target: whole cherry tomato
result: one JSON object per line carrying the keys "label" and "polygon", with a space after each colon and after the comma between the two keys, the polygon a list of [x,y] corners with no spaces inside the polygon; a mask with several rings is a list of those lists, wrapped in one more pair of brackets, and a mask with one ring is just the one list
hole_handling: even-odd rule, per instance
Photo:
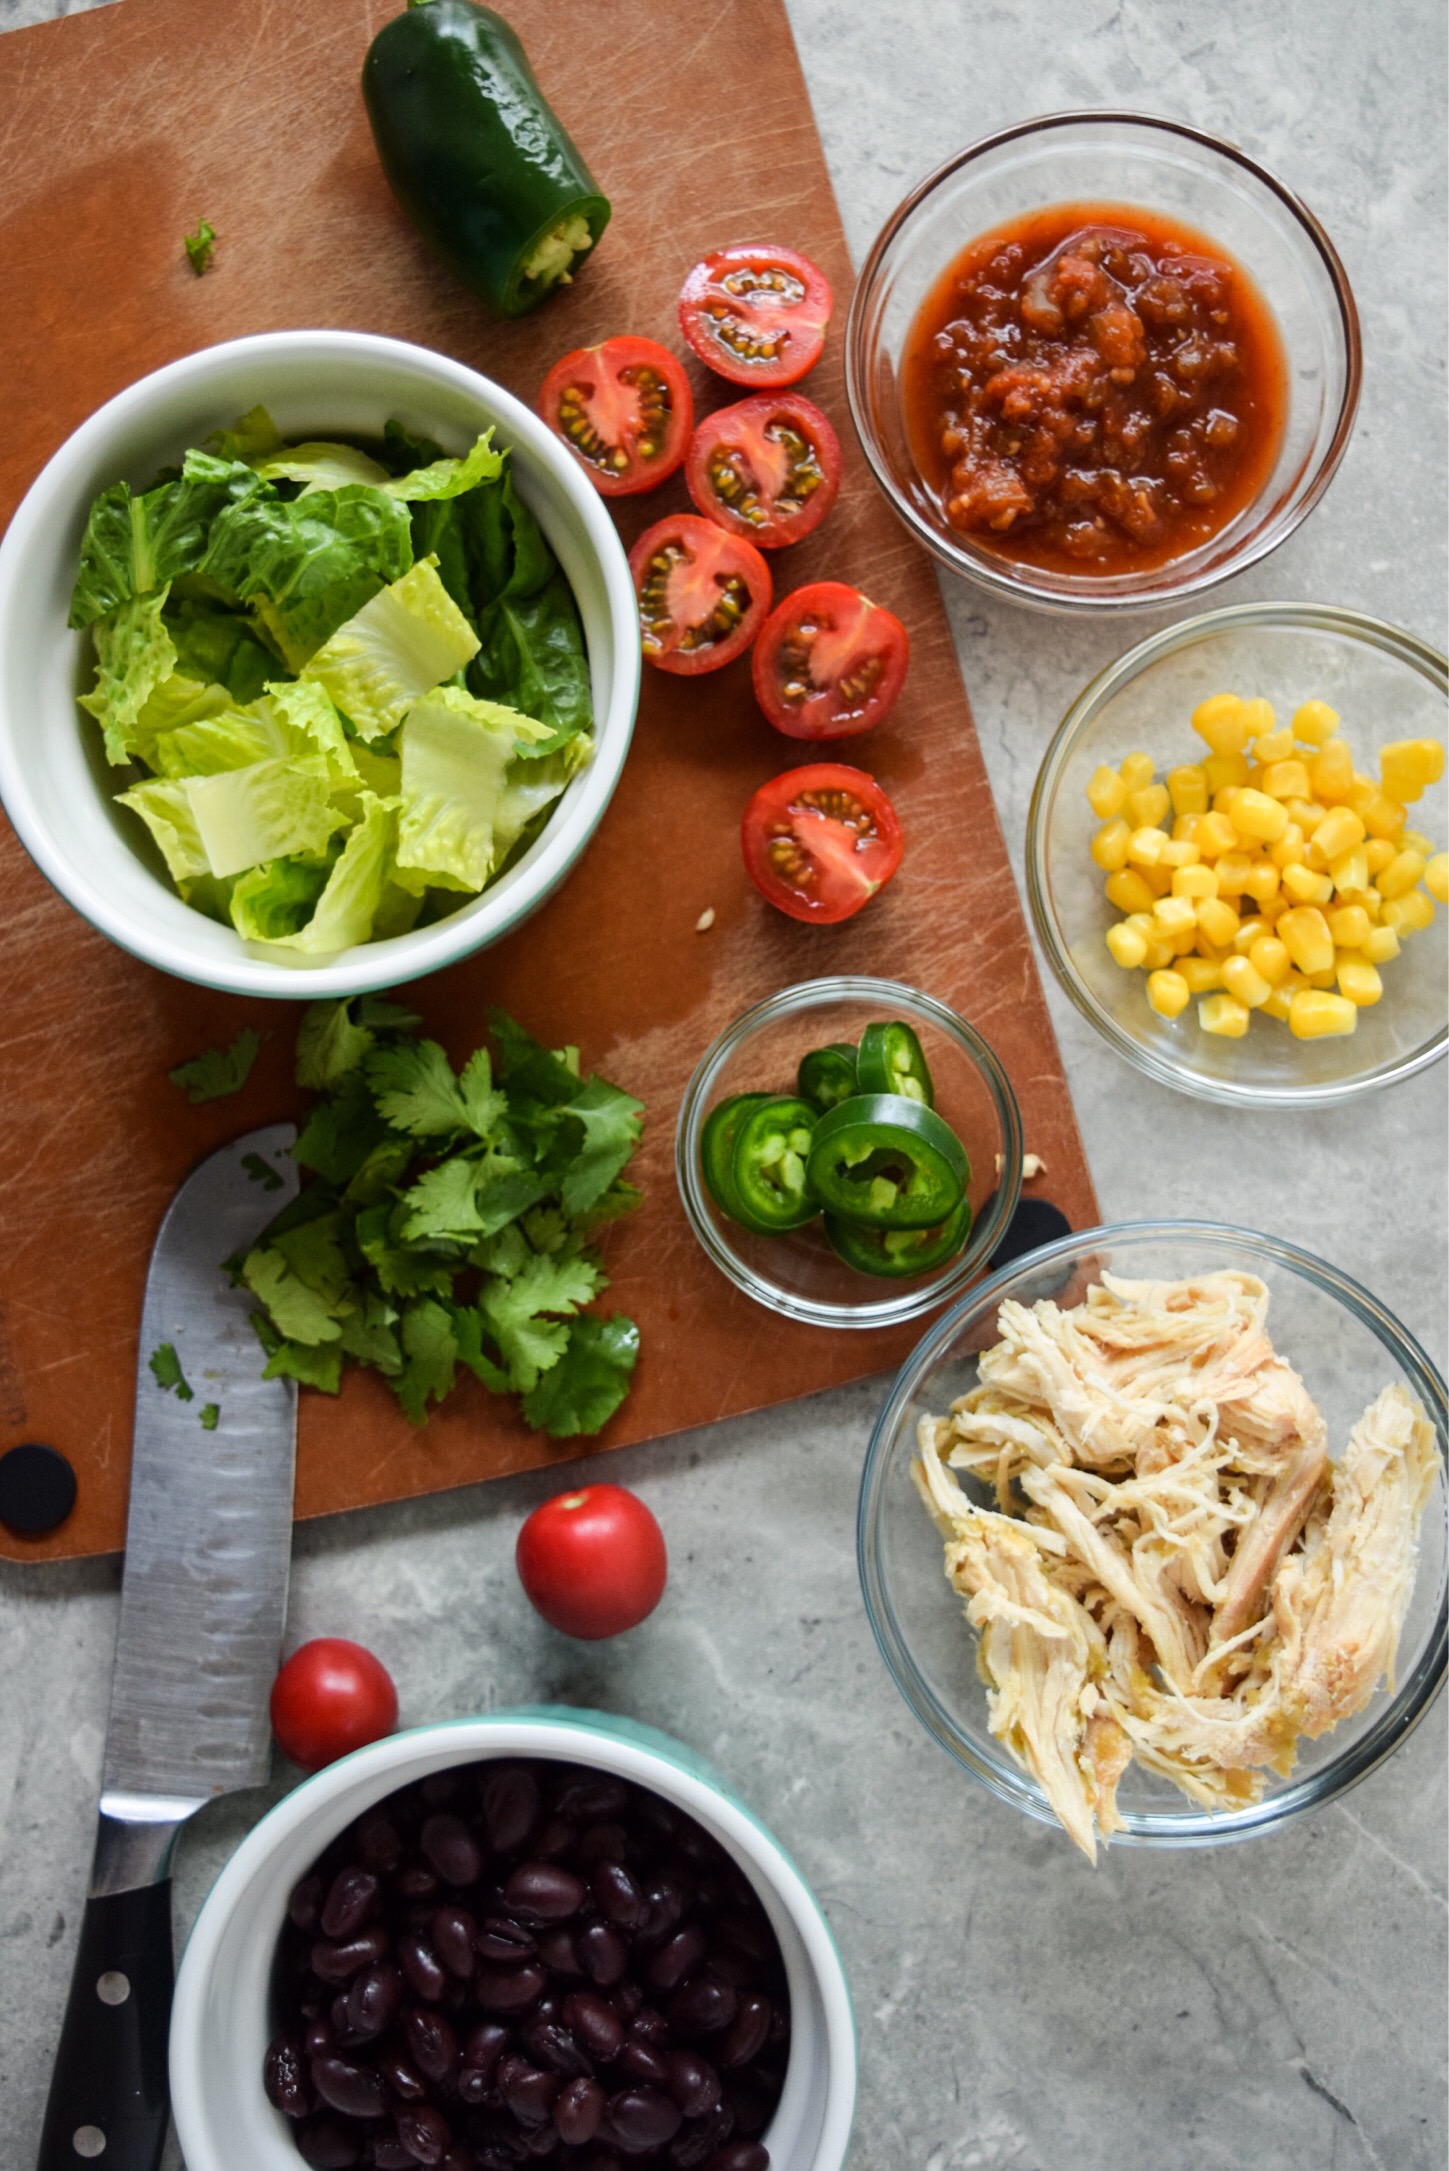
{"label": "whole cherry tomato", "polygon": [[585,1640],[605,1639],[635,1626],[653,1610],[663,1593],[667,1575],[667,1554],[663,1534],[653,1512],[629,1490],[606,1482],[559,1494],[532,1512],[518,1534],[516,1564],[526,1594],[546,1622],[563,1633]]}
{"label": "whole cherry tomato", "polygon": [[319,1638],[301,1645],[283,1664],[271,1689],[270,1720],[276,1739],[289,1758],[312,1772],[391,1732],[397,1724],[398,1700],[393,1680],[378,1659],[357,1643],[341,1638]]}

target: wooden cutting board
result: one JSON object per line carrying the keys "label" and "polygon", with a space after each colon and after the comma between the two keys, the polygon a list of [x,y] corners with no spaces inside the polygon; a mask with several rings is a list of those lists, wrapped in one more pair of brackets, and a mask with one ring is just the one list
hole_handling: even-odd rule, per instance
{"label": "wooden cutting board", "polygon": [[[613,224],[584,277],[528,322],[500,327],[432,260],[392,200],[377,165],[357,85],[364,52],[395,0],[124,0],[122,4],[0,38],[0,261],[5,267],[0,519],[7,519],[39,467],[96,405],[145,372],[198,347],[265,328],[328,324],[398,335],[454,354],[529,400],[559,353],[627,330],[679,345],[673,307],[684,270],[708,248],[739,239],[784,240],[818,260],[835,286],[838,319],[808,391],[835,419],[846,447],[846,489],[822,532],[775,561],[778,591],[826,575],[856,582],[903,617],[912,637],[911,675],[897,713],[869,741],[868,762],[890,791],[908,835],[904,872],[858,919],[834,930],[800,927],[761,905],[744,879],[736,835],[745,798],[793,758],[756,712],[745,662],[698,682],[649,672],[628,769],[598,835],[563,891],[510,941],[410,990],[429,1027],[458,1057],[479,1040],[486,1005],[500,1001],[546,1042],[580,1041],[585,1061],[638,1093],[649,1109],[641,1213],[605,1237],[615,1305],[639,1320],[644,1348],[631,1397],[600,1442],[552,1446],[471,1381],[418,1434],[374,1376],[352,1376],[338,1401],[303,1393],[295,1502],[300,1517],[431,1491],[671,1432],[888,1369],[904,1357],[919,1329],[842,1334],[785,1323],[731,1290],[695,1246],[674,1191],[671,1138],[682,1089],[701,1050],[730,1017],[776,987],[838,969],[898,976],[954,1004],[1004,1058],[1053,1197],[1077,1227],[1097,1218],[1090,1181],[932,570],[875,494],[847,422],[839,336],[853,275],[781,0],[739,0],[698,10],[660,0],[610,0],[606,38],[548,0],[508,0],[540,79],[614,202]],[[106,1551],[122,1544],[139,1315],[150,1243],[173,1189],[192,1163],[235,1132],[297,1112],[289,1066],[298,1006],[246,1002],[172,981],[110,946],[48,889],[7,829],[0,839],[0,1074],[5,1120],[0,1166],[0,1447],[35,1438],[61,1447],[80,1474],[75,1513],[49,1540],[0,1539],[11,1558],[41,1559]],[[244,1094],[192,1110],[166,1080],[166,1069],[251,1022],[267,1037]],[[180,242],[203,214],[220,234],[213,270],[194,277]],[[624,538],[686,500],[678,480],[621,513]],[[736,395],[690,363],[703,409]]]}

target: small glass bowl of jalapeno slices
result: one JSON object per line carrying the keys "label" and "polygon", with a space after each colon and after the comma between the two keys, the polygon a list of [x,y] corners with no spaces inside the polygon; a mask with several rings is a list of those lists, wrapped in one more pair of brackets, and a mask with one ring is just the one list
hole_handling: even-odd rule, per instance
{"label": "small glass bowl of jalapeno slices", "polygon": [[872,1329],[910,1319],[945,1303],[981,1271],[1015,1210],[1021,1181],[1022,1135],[1016,1100],[1000,1063],[981,1035],[946,1005],[898,982],[838,975],[786,988],[739,1017],[707,1050],[685,1091],[676,1138],[676,1173],[691,1226],[714,1263],[748,1296],[787,1317],[824,1325]]}

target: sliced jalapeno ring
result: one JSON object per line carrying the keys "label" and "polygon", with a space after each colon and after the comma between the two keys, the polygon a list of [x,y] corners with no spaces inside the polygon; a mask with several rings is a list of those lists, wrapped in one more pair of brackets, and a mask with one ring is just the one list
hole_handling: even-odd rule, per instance
{"label": "sliced jalapeno ring", "polygon": [[817,1121],[806,1172],[810,1191],[826,1211],[877,1229],[935,1228],[952,1214],[965,1195],[970,1175],[969,1159],[961,1142],[940,1116],[917,1101],[898,1095],[860,1095],[845,1101]]}
{"label": "sliced jalapeno ring", "polygon": [[730,1183],[738,1205],[731,1210],[744,1227],[760,1234],[785,1233],[816,1217],[820,1205],[807,1188],[806,1167],[816,1122],[816,1110],[796,1096],[770,1096],[761,1104],[744,1112],[735,1135],[730,1166]]}
{"label": "sliced jalapeno ring", "polygon": [[721,1211],[731,1218],[740,1219],[740,1203],[734,1190],[730,1171],[735,1139],[744,1115],[771,1097],[762,1091],[737,1094],[722,1102],[711,1111],[702,1129],[699,1149],[701,1168],[708,1191]]}
{"label": "sliced jalapeno ring", "polygon": [[825,1112],[861,1090],[857,1082],[857,1053],[853,1044],[833,1043],[810,1051],[802,1058],[797,1075],[797,1093],[819,1112]]}
{"label": "sliced jalapeno ring", "polygon": [[935,1095],[931,1071],[917,1035],[905,1021],[895,1020],[869,1024],[861,1039],[857,1061],[858,1091],[868,1094],[897,1094],[917,1101],[929,1108],[934,1107]]}
{"label": "sliced jalapeno ring", "polygon": [[889,1229],[864,1227],[832,1214],[824,1215],[824,1234],[843,1263],[863,1273],[883,1278],[904,1278],[934,1269],[957,1255],[965,1245],[974,1220],[969,1200],[963,1198],[953,1213],[934,1229]]}

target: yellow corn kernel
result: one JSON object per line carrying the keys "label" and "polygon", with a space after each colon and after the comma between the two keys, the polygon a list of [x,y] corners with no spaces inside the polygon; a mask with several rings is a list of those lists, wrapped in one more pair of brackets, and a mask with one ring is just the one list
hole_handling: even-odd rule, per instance
{"label": "yellow corn kernel", "polygon": [[1440,904],[1449,903],[1449,852],[1439,851],[1427,859],[1423,879],[1425,887],[1431,897]]}
{"label": "yellow corn kernel", "polygon": [[1222,964],[1221,960],[1190,956],[1180,960],[1176,969],[1193,995],[1203,995],[1222,986]]}
{"label": "yellow corn kernel", "polygon": [[1136,752],[1125,757],[1119,768],[1119,773],[1129,794],[1150,785],[1155,773],[1155,765],[1146,753]]}
{"label": "yellow corn kernel", "polygon": [[1271,902],[1278,894],[1281,881],[1280,870],[1269,860],[1254,862],[1245,883],[1245,893],[1261,906]]}
{"label": "yellow corn kernel", "polygon": [[1272,992],[1271,984],[1259,974],[1247,956],[1236,955],[1224,962],[1222,969],[1224,988],[1249,1011],[1262,1005]]}
{"label": "yellow corn kernel", "polygon": [[1260,762],[1255,762],[1250,765],[1247,776],[1244,781],[1244,786],[1261,792],[1266,789],[1264,779],[1267,773],[1266,766]]}
{"label": "yellow corn kernel", "polygon": [[1361,954],[1347,949],[1339,954],[1336,971],[1339,992],[1357,1008],[1371,1007],[1381,999],[1383,991],[1382,980],[1374,964]]}
{"label": "yellow corn kernel", "polygon": [[1294,733],[1291,728],[1282,728],[1260,734],[1256,739],[1253,746],[1254,757],[1259,764],[1267,764],[1292,758],[1295,752]]}
{"label": "yellow corn kernel", "polygon": [[1353,950],[1360,948],[1372,929],[1367,911],[1357,904],[1329,910],[1325,915],[1329,929],[1335,944],[1338,948]]}
{"label": "yellow corn kernel", "polygon": [[1249,954],[1252,944],[1267,932],[1266,924],[1259,918],[1255,917],[1242,921],[1233,938],[1232,950],[1237,954],[1245,956]]}
{"label": "yellow corn kernel", "polygon": [[1387,901],[1383,908],[1383,922],[1394,929],[1401,939],[1406,932],[1422,931],[1432,924],[1434,916],[1434,905],[1424,892],[1416,889],[1399,898]]}
{"label": "yellow corn kernel", "polygon": [[1210,942],[1220,949],[1230,948],[1240,923],[1239,914],[1227,903],[1219,897],[1200,900],[1195,907],[1197,926]]}
{"label": "yellow corn kernel", "polygon": [[1202,765],[1209,791],[1215,794],[1221,790],[1246,784],[1249,772],[1249,764],[1241,753],[1211,755]]}
{"label": "yellow corn kernel", "polygon": [[1165,785],[1152,783],[1137,790],[1128,790],[1125,814],[1134,827],[1159,826],[1169,814],[1171,805],[1169,793]]}
{"label": "yellow corn kernel", "polygon": [[1307,764],[1298,758],[1271,762],[1266,769],[1262,786],[1263,791],[1271,797],[1281,801],[1291,798],[1308,798],[1312,791]]}
{"label": "yellow corn kernel", "polygon": [[[1364,847],[1366,861],[1371,879],[1382,872],[1392,861],[1397,854],[1394,840],[1374,837],[1366,840]],[[1409,837],[1403,839],[1403,846],[1409,846]],[[1409,848],[1421,849],[1421,845],[1415,844]]]}
{"label": "yellow corn kernel", "polygon": [[1305,847],[1305,834],[1301,826],[1290,819],[1286,830],[1276,843],[1268,848],[1268,859],[1281,870],[1295,862],[1301,862]]}
{"label": "yellow corn kernel", "polygon": [[1175,841],[1196,841],[1199,816],[1195,814],[1186,814],[1175,817],[1171,834]]}
{"label": "yellow corn kernel", "polygon": [[1380,749],[1379,762],[1384,791],[1392,798],[1405,803],[1416,801],[1426,787],[1438,781],[1445,771],[1445,747],[1441,742],[1426,738],[1389,743]]}
{"label": "yellow corn kernel", "polygon": [[1191,898],[1170,895],[1157,899],[1153,909],[1153,921],[1160,934],[1170,940],[1175,935],[1192,929],[1195,940],[1198,916]]}
{"label": "yellow corn kernel", "polygon": [[1388,900],[1401,897],[1414,888],[1426,873],[1426,863],[1422,855],[1414,851],[1405,850],[1399,852],[1387,867],[1377,876],[1375,885],[1383,899]]}
{"label": "yellow corn kernel", "polygon": [[1311,988],[1331,990],[1336,984],[1336,967],[1330,967],[1303,976],[1304,984]]}
{"label": "yellow corn kernel", "polygon": [[1250,1012],[1247,1006],[1227,992],[1208,995],[1198,1002],[1198,1023],[1204,1032],[1221,1037],[1240,1038],[1246,1036],[1250,1021]]}
{"label": "yellow corn kernel", "polygon": [[1208,782],[1203,768],[1196,764],[1186,764],[1172,769],[1166,780],[1173,811],[1178,815],[1203,813],[1207,810],[1209,795]]}
{"label": "yellow corn kernel", "polygon": [[1225,852],[1232,850],[1237,842],[1237,834],[1231,822],[1225,814],[1215,811],[1199,816],[1194,840],[1198,845],[1204,859],[1215,859]]}
{"label": "yellow corn kernel", "polygon": [[1170,964],[1173,954],[1170,944],[1161,937],[1150,914],[1132,914],[1123,924],[1140,934],[1145,946],[1144,956],[1141,962],[1144,969],[1149,970],[1159,969]]}
{"label": "yellow corn kernel", "polygon": [[1192,726],[1216,753],[1241,753],[1252,735],[1246,704],[1237,695],[1220,694],[1203,701],[1192,711]]}
{"label": "yellow corn kernel", "polygon": [[1295,905],[1321,905],[1329,902],[1333,893],[1333,883],[1329,874],[1313,872],[1299,862],[1283,868],[1281,878],[1283,890]]}
{"label": "yellow corn kernel", "polygon": [[1147,979],[1147,997],[1150,1007],[1159,1015],[1169,1019],[1178,1017],[1190,1001],[1190,991],[1186,981],[1178,971],[1165,969],[1152,972]]}
{"label": "yellow corn kernel", "polygon": [[1212,811],[1221,813],[1231,818],[1233,804],[1239,793],[1246,788],[1246,784],[1233,784],[1224,787],[1213,794]]}
{"label": "yellow corn kernel", "polygon": [[1351,752],[1346,742],[1340,739],[1330,739],[1308,765],[1313,797],[1324,803],[1342,803],[1349,800],[1354,778]]}
{"label": "yellow corn kernel", "polygon": [[1335,735],[1340,718],[1327,703],[1317,700],[1310,700],[1299,707],[1294,713],[1292,720],[1292,736],[1300,742],[1320,747]]}
{"label": "yellow corn kernel", "polygon": [[1241,894],[1245,887],[1254,861],[1245,850],[1238,849],[1221,855],[1215,863],[1220,894],[1225,896]]}
{"label": "yellow corn kernel", "polygon": [[1406,807],[1398,800],[1374,790],[1360,797],[1357,793],[1352,803],[1360,814],[1370,835],[1376,838],[1396,839],[1400,837],[1406,823]]}
{"label": "yellow corn kernel", "polygon": [[1327,856],[1311,836],[1305,844],[1302,856],[1302,864],[1314,873],[1327,873],[1329,866],[1329,861]]}
{"label": "yellow corn kernel", "polygon": [[1105,871],[1113,874],[1125,866],[1132,832],[1125,820],[1118,817],[1108,821],[1097,831],[1090,848],[1092,860]]}
{"label": "yellow corn kernel", "polygon": [[1196,953],[1197,944],[1200,938],[1195,927],[1193,929],[1179,930],[1170,935],[1168,939],[1174,959],[1179,959]]}
{"label": "yellow corn kernel", "polygon": [[1270,926],[1287,910],[1291,908],[1291,900],[1285,896],[1281,892],[1269,899],[1256,900],[1259,914]]}
{"label": "yellow corn kernel", "polygon": [[[1409,849],[1420,851],[1427,861],[1435,855],[1437,849],[1432,839],[1422,832],[1406,828],[1399,832],[1396,841],[1398,850]],[[1375,844],[1388,840],[1374,839]]]}
{"label": "yellow corn kernel", "polygon": [[1133,970],[1141,966],[1145,959],[1147,945],[1140,932],[1123,920],[1108,930],[1105,939],[1107,947],[1115,962],[1125,970]]}
{"label": "yellow corn kernel", "polygon": [[1229,814],[1234,828],[1240,836],[1262,843],[1276,842],[1288,827],[1288,817],[1285,809],[1275,798],[1246,786],[1236,793]]}
{"label": "yellow corn kernel", "polygon": [[1212,868],[1201,863],[1175,869],[1172,878],[1172,894],[1176,897],[1192,899],[1215,898],[1218,893],[1218,879]]}
{"label": "yellow corn kernel", "polygon": [[1368,870],[1365,852],[1363,846],[1357,846],[1330,861],[1328,871],[1334,886],[1341,894],[1362,891],[1368,885]]}
{"label": "yellow corn kernel", "polygon": [[1306,836],[1311,835],[1322,820],[1328,810],[1313,799],[1291,798],[1283,802],[1290,824],[1297,824]]}
{"label": "yellow corn kernel", "polygon": [[1271,702],[1262,697],[1253,697],[1243,703],[1244,719],[1248,724],[1251,735],[1254,739],[1277,729],[1276,713]]}
{"label": "yellow corn kernel", "polygon": [[1371,928],[1361,947],[1363,955],[1375,966],[1390,961],[1401,953],[1401,945],[1397,934],[1391,926],[1385,925]]}
{"label": "yellow corn kernel", "polygon": [[1170,894],[1172,870],[1160,863],[1147,867],[1138,869],[1155,898]]}
{"label": "yellow corn kernel", "polygon": [[1364,841],[1367,832],[1362,821],[1348,806],[1340,805],[1328,811],[1311,831],[1311,842],[1325,855],[1325,863]]}
{"label": "yellow corn kernel", "polygon": [[1272,988],[1280,987],[1287,979],[1292,969],[1291,955],[1283,941],[1272,935],[1264,935],[1254,942],[1248,954],[1255,969]]}
{"label": "yellow corn kernel", "polygon": [[1293,990],[1281,986],[1273,989],[1268,998],[1263,1005],[1261,1014],[1286,1023],[1290,1015]]}
{"label": "yellow corn kernel", "polygon": [[1093,812],[1102,820],[1107,820],[1120,813],[1127,797],[1128,786],[1118,772],[1104,764],[1096,769],[1086,786],[1086,795]]}
{"label": "yellow corn kernel", "polygon": [[1295,966],[1306,976],[1334,968],[1334,946],[1327,923],[1321,911],[1311,906],[1302,906],[1285,914],[1279,922],[1277,931],[1280,939],[1286,944]]}
{"label": "yellow corn kernel", "polygon": [[1295,993],[1290,1006],[1288,1023],[1294,1036],[1302,1039],[1352,1034],[1356,1030],[1357,1008],[1346,997],[1323,990],[1304,989]]}
{"label": "yellow corn kernel", "polygon": [[1183,869],[1198,864],[1201,860],[1200,848],[1194,842],[1169,838],[1161,850],[1160,858],[1161,864],[1173,869]]}
{"label": "yellow corn kernel", "polygon": [[1162,848],[1168,840],[1164,832],[1157,827],[1143,826],[1134,829],[1129,839],[1127,851],[1128,863],[1144,869],[1157,866],[1161,858]]}
{"label": "yellow corn kernel", "polygon": [[1123,913],[1151,912],[1155,901],[1155,894],[1138,870],[1124,867],[1109,876],[1104,888],[1107,899]]}

